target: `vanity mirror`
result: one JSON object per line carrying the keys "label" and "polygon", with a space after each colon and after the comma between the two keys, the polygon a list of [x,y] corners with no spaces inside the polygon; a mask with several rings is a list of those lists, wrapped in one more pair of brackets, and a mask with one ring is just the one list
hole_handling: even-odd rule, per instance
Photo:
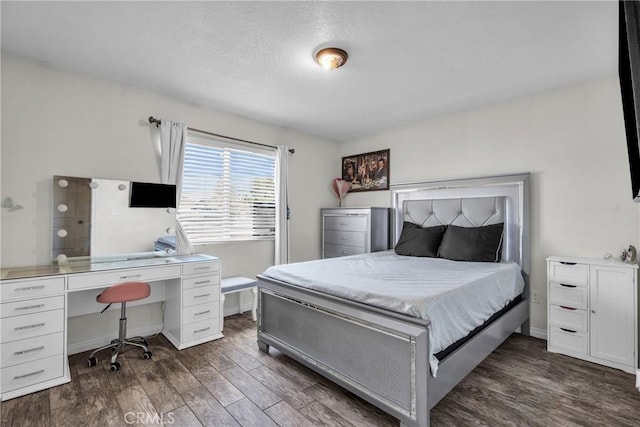
{"label": "vanity mirror", "polygon": [[64,263],[68,258],[89,257],[94,258],[121,255],[133,256],[156,251],[160,254],[174,253],[175,245],[175,186],[171,185],[141,183],[117,180],[63,176],[53,176],[52,260]]}

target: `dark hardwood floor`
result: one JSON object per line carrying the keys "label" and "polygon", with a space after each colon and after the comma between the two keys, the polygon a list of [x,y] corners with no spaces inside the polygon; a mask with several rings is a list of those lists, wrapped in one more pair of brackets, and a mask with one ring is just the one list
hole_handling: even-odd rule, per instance
{"label": "dark hardwood floor", "polygon": [[[105,353],[95,368],[86,367],[87,352],[70,357],[72,383],[4,402],[1,408],[1,426],[116,426],[139,425],[210,426],[384,426],[399,425],[396,420],[274,350],[268,356],[258,351],[255,341],[255,324],[249,317],[237,315],[225,319],[225,338],[179,352],[162,336],[150,339],[154,358],[148,361],[142,360],[137,350],[127,351],[121,359],[122,371],[110,373]],[[634,388],[635,377],[617,370],[546,352],[544,341],[514,334],[479,366],[431,411],[433,426],[640,426],[640,393]]]}

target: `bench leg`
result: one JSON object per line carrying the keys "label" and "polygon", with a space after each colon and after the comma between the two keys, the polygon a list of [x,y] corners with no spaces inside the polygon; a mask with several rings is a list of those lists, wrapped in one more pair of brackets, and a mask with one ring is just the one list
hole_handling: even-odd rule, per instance
{"label": "bench leg", "polygon": [[253,295],[252,308],[252,317],[253,321],[257,321],[257,302],[258,298],[257,287],[250,288]]}

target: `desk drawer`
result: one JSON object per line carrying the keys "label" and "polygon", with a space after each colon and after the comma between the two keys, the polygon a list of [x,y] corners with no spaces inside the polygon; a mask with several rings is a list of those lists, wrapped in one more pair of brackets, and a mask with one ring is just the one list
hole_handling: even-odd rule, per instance
{"label": "desk drawer", "polygon": [[64,277],[57,277],[55,278],[50,278],[34,280],[27,280],[16,282],[0,283],[2,302],[11,299],[19,299],[45,295],[64,291]]}
{"label": "desk drawer", "polygon": [[357,231],[347,231],[325,230],[325,243],[332,244],[342,245],[357,246],[366,246],[366,233]]}
{"label": "desk drawer", "polygon": [[183,308],[183,316],[182,323],[187,324],[215,318],[219,317],[219,302],[215,301],[211,303],[200,304],[187,307]]}
{"label": "desk drawer", "polygon": [[63,353],[64,339],[63,332],[59,332],[52,334],[38,337],[15,341],[3,344],[1,356],[1,366],[6,367],[17,365],[35,360],[58,355]]}
{"label": "desk drawer", "polygon": [[19,315],[31,314],[33,313],[54,310],[64,308],[64,296],[60,295],[55,297],[43,298],[5,303],[0,305],[0,317],[4,318]]}
{"label": "desk drawer", "polygon": [[207,286],[215,285],[219,285],[219,276],[216,272],[216,274],[208,275],[200,277],[196,277],[183,279],[182,284],[182,289],[189,289]]}
{"label": "desk drawer", "polygon": [[216,261],[214,262],[207,262],[187,263],[183,264],[183,275],[186,276],[198,275],[209,274],[217,274],[220,269],[220,263]]}
{"label": "desk drawer", "polygon": [[575,285],[562,284],[558,283],[550,283],[549,288],[549,303],[555,305],[560,305],[578,309],[588,309],[588,301],[589,299],[588,288]]}
{"label": "desk drawer", "polygon": [[218,301],[219,301],[220,297],[220,289],[218,285],[189,289],[183,291],[183,299],[182,306],[185,307]]}
{"label": "desk drawer", "polygon": [[363,246],[348,246],[329,244],[325,244],[324,255],[325,258],[339,257],[343,256],[361,254],[366,252],[365,247]]}
{"label": "desk drawer", "polygon": [[68,290],[87,289],[105,287],[120,283],[132,281],[141,281],[146,282],[180,277],[181,270],[179,265],[167,265],[147,268],[142,268],[115,270],[96,273],[71,275],[68,279]]}
{"label": "desk drawer", "polygon": [[588,311],[571,308],[562,306],[550,305],[549,310],[549,323],[551,326],[562,327],[571,330],[586,332],[588,331]]}
{"label": "desk drawer", "polygon": [[351,216],[324,216],[324,226],[325,230],[352,231],[367,231],[367,217],[364,215],[353,215]]}
{"label": "desk drawer", "polygon": [[64,310],[60,309],[39,313],[11,317],[3,319],[1,328],[2,334],[0,338],[0,342],[5,343],[16,340],[20,340],[33,337],[59,332],[64,330]]}
{"label": "desk drawer", "polygon": [[586,287],[588,283],[589,267],[585,264],[564,264],[560,262],[550,262],[549,267],[549,280],[560,283],[564,283]]}
{"label": "desk drawer", "polygon": [[3,393],[63,376],[64,372],[63,354],[37,360],[6,368],[1,369],[1,385]]}
{"label": "desk drawer", "polygon": [[219,322],[219,318],[210,319],[183,325],[183,341],[187,343],[193,341],[205,338],[212,335],[218,334],[220,333]]}

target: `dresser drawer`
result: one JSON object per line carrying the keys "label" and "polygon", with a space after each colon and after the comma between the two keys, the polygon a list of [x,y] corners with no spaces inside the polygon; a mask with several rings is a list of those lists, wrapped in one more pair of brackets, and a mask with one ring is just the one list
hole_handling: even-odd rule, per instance
{"label": "dresser drawer", "polygon": [[367,231],[367,218],[365,215],[333,216],[326,215],[324,218],[324,226],[325,230],[350,231]]}
{"label": "dresser drawer", "polygon": [[207,274],[217,274],[220,269],[220,263],[216,261],[217,262],[209,262],[187,263],[183,264],[183,275],[186,276],[198,275]]}
{"label": "dresser drawer", "polygon": [[203,277],[195,277],[183,279],[182,284],[182,289],[189,289],[207,286],[215,285],[219,285],[219,276],[216,272],[216,274],[201,276]]}
{"label": "dresser drawer", "polygon": [[329,244],[325,244],[324,253],[324,257],[327,258],[338,257],[366,253],[365,246],[349,246]]}
{"label": "dresser drawer", "polygon": [[21,364],[6,368],[0,369],[1,384],[3,393],[49,380],[63,376],[64,372],[64,365],[63,354],[58,355]]}
{"label": "dresser drawer", "polygon": [[328,244],[346,245],[353,246],[366,246],[366,239],[367,235],[365,232],[351,231],[346,231],[326,230],[324,235],[325,243]]}
{"label": "dresser drawer", "polygon": [[220,310],[218,301],[208,303],[195,305],[183,308],[183,314],[182,323],[187,324],[215,318],[219,317]]}
{"label": "dresser drawer", "polygon": [[218,285],[203,287],[183,290],[183,299],[182,306],[185,307],[218,301],[219,301],[220,297],[220,289]]}
{"label": "dresser drawer", "polygon": [[562,306],[550,305],[549,310],[549,325],[559,327],[582,332],[588,332],[588,311]]}
{"label": "dresser drawer", "polygon": [[587,355],[589,346],[589,337],[588,333],[582,332],[572,332],[556,327],[550,327],[549,346],[555,350],[564,351],[577,354]]}
{"label": "dresser drawer", "polygon": [[34,280],[27,280],[16,282],[6,282],[0,283],[2,301],[6,301],[12,299],[19,299],[44,295],[62,292],[64,291],[64,277],[56,277],[54,278],[50,278]]}
{"label": "dresser drawer", "polygon": [[141,268],[117,270],[108,271],[97,273],[71,275],[68,279],[68,290],[87,289],[105,287],[120,283],[134,281],[143,281],[143,282],[174,278],[178,278],[181,274],[181,270],[179,265],[167,265],[149,268]]}
{"label": "dresser drawer", "polygon": [[62,331],[64,330],[64,310],[60,309],[45,312],[5,318],[2,321],[0,342],[4,343],[16,340],[20,340]]}
{"label": "dresser drawer", "polygon": [[64,339],[63,332],[59,332],[53,334],[32,338],[10,342],[2,345],[1,360],[1,366],[6,367],[28,362],[35,360],[49,357],[63,353]]}
{"label": "dresser drawer", "polygon": [[0,317],[4,318],[19,315],[31,314],[33,313],[59,309],[64,309],[64,296],[58,296],[28,300],[18,301],[6,303],[0,305]]}
{"label": "dresser drawer", "polygon": [[209,336],[219,334],[220,332],[219,322],[219,318],[213,318],[206,320],[197,322],[183,325],[183,340],[185,343],[206,338]]}
{"label": "dresser drawer", "polygon": [[565,264],[561,262],[554,261],[549,263],[549,280],[555,282],[569,284],[586,287],[588,283],[589,267],[585,264]]}
{"label": "dresser drawer", "polygon": [[553,305],[560,305],[584,310],[588,309],[588,299],[589,297],[588,288],[574,285],[555,283],[550,283],[549,288],[549,303]]}

